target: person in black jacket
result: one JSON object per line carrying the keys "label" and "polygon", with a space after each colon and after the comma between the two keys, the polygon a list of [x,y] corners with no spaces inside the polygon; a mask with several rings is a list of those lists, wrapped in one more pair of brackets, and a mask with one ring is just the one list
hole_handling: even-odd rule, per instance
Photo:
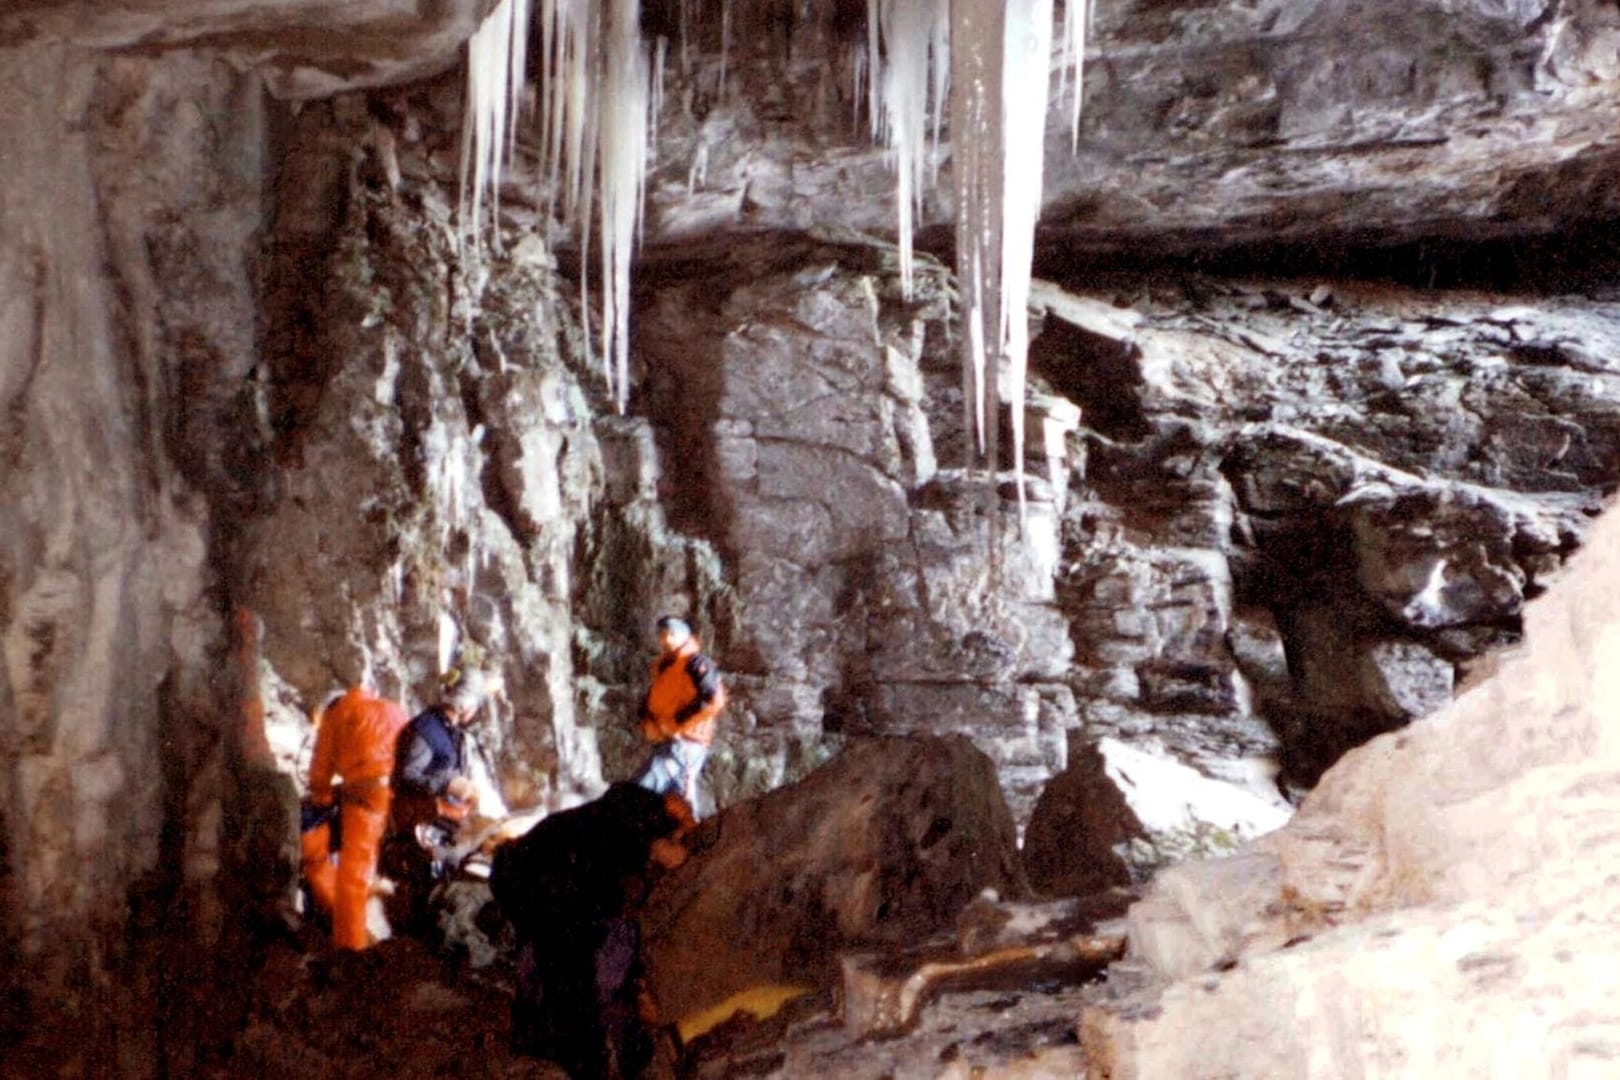
{"label": "person in black jacket", "polygon": [[640,1076],[655,1049],[643,1007],[640,941],[635,915],[659,872],[679,864],[686,856],[681,840],[694,824],[689,808],[679,795],[660,795],[632,783],[616,783],[598,800],[547,816],[523,836],[496,849],[489,883],[498,905],[514,929],[519,948],[516,992],[511,1009],[513,1051],[557,1062],[576,1080]]}

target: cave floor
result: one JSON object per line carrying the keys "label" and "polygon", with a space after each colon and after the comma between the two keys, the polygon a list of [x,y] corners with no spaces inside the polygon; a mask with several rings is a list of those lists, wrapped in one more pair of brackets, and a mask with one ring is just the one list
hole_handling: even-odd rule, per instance
{"label": "cave floor", "polygon": [[[499,968],[476,969],[440,955],[416,940],[396,937],[364,953],[332,953],[319,946],[303,952],[294,941],[270,946],[257,980],[251,1016],[231,1056],[213,1075],[271,1080],[308,1076],[423,1078],[515,1077],[548,1080],[567,1076],[551,1063],[515,1055],[508,1049],[510,980]],[[741,1015],[688,1046],[679,1065],[672,1037],[667,1039],[651,1075],[706,1077],[838,1077],[843,1080],[967,1077],[1082,1076],[1086,1073],[1075,1026],[1088,985],[1048,980],[1015,987],[942,993],[921,1008],[914,1028],[902,1037],[851,1037],[836,1015],[829,995],[804,999],[763,1023]]]}

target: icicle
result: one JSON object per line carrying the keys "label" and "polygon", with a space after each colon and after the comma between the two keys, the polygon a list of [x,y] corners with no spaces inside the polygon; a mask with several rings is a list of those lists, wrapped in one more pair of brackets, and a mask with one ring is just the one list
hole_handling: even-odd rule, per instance
{"label": "icicle", "polygon": [[521,116],[521,107],[526,83],[532,0],[510,0],[511,6],[507,60],[506,87],[508,95],[506,134],[506,156],[509,161],[515,156],[517,127]]}
{"label": "icicle", "polygon": [[1084,55],[1092,6],[1090,0],[1065,0],[1062,40],[1062,61],[1060,67],[1059,98],[1061,99],[1064,87],[1063,75],[1072,68],[1073,72],[1070,124],[1071,150],[1077,152],[1079,124],[1083,93]]}
{"label": "icicle", "polygon": [[868,113],[868,121],[873,141],[883,141],[884,135],[885,111],[883,101],[881,38],[882,15],[881,0],[867,0],[867,59],[866,66]]}
{"label": "icicle", "polygon": [[[910,297],[913,280],[912,244],[915,218],[922,208],[924,184],[933,174],[933,156],[926,145],[931,127],[937,137],[947,70],[946,45],[949,23],[949,0],[868,0],[868,90],[872,132],[891,148],[897,179],[898,244],[903,292]],[[930,86],[937,95],[930,102]],[[930,80],[930,59],[934,76]]]}
{"label": "icicle", "polygon": [[463,230],[478,236],[483,226],[482,200],[486,191],[491,193],[491,216],[498,226],[492,230],[493,243],[499,248],[498,203],[500,172],[506,154],[515,141],[514,127],[520,101],[531,0],[502,0],[468,41],[466,96],[460,170],[461,205],[460,212]]}
{"label": "icicle", "polygon": [[[885,75],[885,113],[889,144],[896,154],[900,257],[903,294],[911,296],[913,273],[912,243],[915,217],[922,209],[922,185],[929,174],[927,146],[930,111],[930,49],[943,39],[942,24],[948,24],[949,4],[940,0],[885,0],[884,38],[889,60]],[[934,56],[935,68],[947,65],[944,56]]]}
{"label": "icicle", "polygon": [[1011,412],[1015,474],[1021,522],[1025,512],[1024,454],[1025,413],[1024,404],[1028,349],[1028,307],[1033,265],[1035,231],[1041,209],[1045,133],[1053,23],[1052,0],[1008,0],[1001,108],[1003,117],[1001,257],[1001,303],[999,332],[1007,377],[1006,396]]}
{"label": "icicle", "polygon": [[[1053,0],[957,0],[953,6],[952,134],[957,201],[957,254],[964,324],[964,389],[973,393],[965,407],[974,422],[980,451],[996,469],[999,404],[1005,400],[1012,416],[1012,446],[1021,520],[1025,509],[1023,466],[1024,406],[1028,345],[1027,307],[1031,283],[1035,229],[1041,205],[1046,113],[1052,39]],[[997,395],[988,408],[984,399],[988,388]],[[985,375],[995,370],[994,386]]]}
{"label": "icicle", "polygon": [[1002,0],[952,0],[952,65],[951,130],[956,207],[957,272],[961,306],[965,421],[974,433],[978,457],[993,452],[994,441],[987,437],[995,421],[996,411],[986,409],[986,375],[991,360],[987,329],[993,316],[999,325],[1002,181],[1000,154],[1002,143],[1001,89],[1005,26]]}
{"label": "icicle", "polygon": [[455,649],[459,636],[457,625],[447,610],[441,609],[438,615],[437,653],[438,672],[442,673],[448,671],[455,654]]}
{"label": "icicle", "polygon": [[949,0],[938,0],[936,13],[931,26],[929,50],[932,56],[933,80],[930,101],[931,121],[931,136],[929,182],[931,186],[936,181],[942,120],[948,106],[949,81],[951,68],[949,47],[951,22]]}
{"label": "icicle", "polygon": [[694,154],[689,168],[688,181],[688,195],[693,194],[706,184],[709,151],[707,142],[700,144]]}
{"label": "icicle", "polygon": [[871,46],[864,47],[857,45],[851,47],[851,70],[852,74],[851,97],[851,123],[858,126],[861,101],[867,100],[869,113],[875,111],[872,102],[873,91],[868,80],[870,50]]}
{"label": "icicle", "polygon": [[649,108],[649,165],[656,165],[659,133],[659,120],[664,106],[665,94],[666,63],[669,43],[667,37],[659,36],[654,45],[651,81],[651,100]]}
{"label": "icicle", "polygon": [[630,259],[640,215],[646,159],[650,89],[650,64],[639,33],[639,0],[612,0],[606,38],[604,80],[596,114],[604,120],[600,136],[601,229],[602,350],[610,387],[621,413],[628,397],[628,336]]}

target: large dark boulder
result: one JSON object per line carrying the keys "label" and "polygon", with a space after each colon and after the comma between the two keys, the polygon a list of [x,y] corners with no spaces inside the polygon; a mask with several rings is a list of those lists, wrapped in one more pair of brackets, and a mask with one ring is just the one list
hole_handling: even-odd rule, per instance
{"label": "large dark boulder", "polygon": [[799,783],[729,808],[700,828],[694,857],[656,886],[641,917],[649,984],[665,1019],[676,1019],[720,1002],[743,988],[763,984],[829,985],[836,978],[838,953],[847,948],[920,941],[952,925],[964,906],[988,887],[1009,898],[1029,893],[1017,857],[1015,830],[991,760],[963,736],[874,738],[856,743]]}

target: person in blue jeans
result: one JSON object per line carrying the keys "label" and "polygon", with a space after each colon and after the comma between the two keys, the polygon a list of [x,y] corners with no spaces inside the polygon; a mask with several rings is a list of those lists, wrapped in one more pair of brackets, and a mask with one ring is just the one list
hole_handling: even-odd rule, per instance
{"label": "person in blue jeans", "polygon": [[698,779],[712,743],[718,716],[727,703],[727,693],[715,664],[702,652],[700,642],[685,619],[666,614],[657,620],[660,653],[651,668],[651,682],[640,711],[640,731],[654,747],[648,760],[634,778],[634,782],[658,794],[680,794],[695,811]]}

